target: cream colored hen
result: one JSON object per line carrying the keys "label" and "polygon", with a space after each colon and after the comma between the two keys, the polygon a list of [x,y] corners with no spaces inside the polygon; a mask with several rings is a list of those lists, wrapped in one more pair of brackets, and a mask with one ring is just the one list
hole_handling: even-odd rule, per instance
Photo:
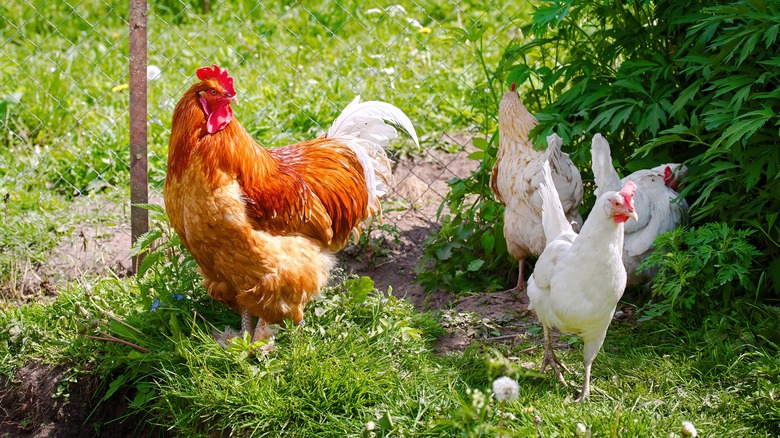
{"label": "cream colored hen", "polygon": [[499,144],[496,162],[492,170],[491,189],[501,203],[505,205],[504,220],[504,232],[509,253],[518,260],[519,272],[517,284],[514,289],[520,291],[525,290],[524,264],[527,257],[540,255],[545,247],[546,241],[541,219],[542,201],[538,189],[542,180],[542,166],[545,161],[549,162],[556,188],[568,221],[575,222],[574,229],[578,230],[582,220],[578,212],[583,196],[582,180],[578,170],[567,154],[561,151],[562,139],[554,133],[547,138],[548,146],[546,150],[536,150],[529,138],[529,132],[539,123],[521,102],[513,84],[512,88],[503,97],[499,105]]}

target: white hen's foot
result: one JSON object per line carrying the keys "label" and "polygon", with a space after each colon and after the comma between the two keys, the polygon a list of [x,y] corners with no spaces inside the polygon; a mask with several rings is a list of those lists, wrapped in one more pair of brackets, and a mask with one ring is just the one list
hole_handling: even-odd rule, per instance
{"label": "white hen's foot", "polygon": [[562,369],[569,373],[569,371],[563,363],[559,361],[553,350],[552,343],[548,327],[543,325],[544,333],[544,351],[540,373],[544,373],[548,365],[549,366],[563,385],[567,385],[561,370]]}

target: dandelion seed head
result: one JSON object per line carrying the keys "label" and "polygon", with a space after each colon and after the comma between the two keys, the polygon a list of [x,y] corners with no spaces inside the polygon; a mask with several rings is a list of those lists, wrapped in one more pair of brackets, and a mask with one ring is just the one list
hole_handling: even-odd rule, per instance
{"label": "dandelion seed head", "polygon": [[504,376],[493,381],[493,393],[496,400],[503,402],[511,402],[517,400],[519,396],[519,385],[514,379]]}
{"label": "dandelion seed head", "polygon": [[158,66],[152,65],[148,65],[147,68],[147,78],[149,81],[153,81],[157,79],[161,76],[161,70]]}
{"label": "dandelion seed head", "polygon": [[682,424],[682,431],[681,431],[683,436],[693,437],[697,437],[698,434],[696,429],[693,424],[689,421],[683,421]]}

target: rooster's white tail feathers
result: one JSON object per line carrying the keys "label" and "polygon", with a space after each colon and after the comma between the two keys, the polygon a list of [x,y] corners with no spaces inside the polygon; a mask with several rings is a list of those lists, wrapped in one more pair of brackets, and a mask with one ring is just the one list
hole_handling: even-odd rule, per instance
{"label": "rooster's white tail feathers", "polygon": [[384,149],[390,140],[399,136],[394,125],[405,131],[419,148],[418,138],[410,119],[398,108],[385,102],[373,101],[360,102],[359,95],[346,107],[333,123],[327,134],[328,138],[337,138],[344,141],[355,153],[364,170],[367,187],[369,203],[368,208],[369,219],[382,210],[378,200],[387,193],[388,186],[392,180],[391,162]]}

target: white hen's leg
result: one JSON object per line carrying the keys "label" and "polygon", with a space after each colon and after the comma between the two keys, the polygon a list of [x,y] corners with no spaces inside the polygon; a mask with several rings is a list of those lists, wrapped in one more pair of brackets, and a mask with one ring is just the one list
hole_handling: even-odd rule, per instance
{"label": "white hen's leg", "polygon": [[590,394],[590,386],[589,384],[591,372],[591,367],[592,363],[586,363],[584,369],[584,382],[580,394],[574,402],[581,402],[588,398]]}
{"label": "white hen's leg", "polygon": [[518,259],[519,268],[518,271],[518,278],[516,286],[512,288],[506,290],[503,292],[511,292],[514,298],[517,299],[519,295],[519,293],[525,291],[526,287],[526,283],[524,277],[524,265],[525,257]]}
{"label": "white hen's leg", "polygon": [[544,351],[542,363],[540,371],[541,373],[545,372],[546,367],[549,365],[563,385],[566,385],[566,382],[559,367],[563,369],[567,372],[569,372],[567,368],[559,361],[555,354],[552,346],[552,342],[548,326],[543,325],[544,335]]}
{"label": "white hen's leg", "polygon": [[594,340],[584,342],[583,354],[584,362],[584,380],[581,392],[575,401],[580,402],[588,398],[590,394],[590,388],[591,366],[603,343],[606,333],[606,329],[602,335]]}

